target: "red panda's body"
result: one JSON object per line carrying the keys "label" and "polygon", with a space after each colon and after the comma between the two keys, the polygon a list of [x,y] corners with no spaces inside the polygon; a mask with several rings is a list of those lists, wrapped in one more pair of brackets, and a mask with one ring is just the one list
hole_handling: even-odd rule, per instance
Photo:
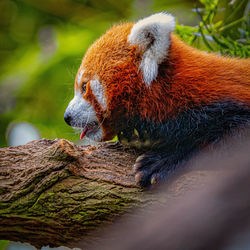
{"label": "red panda's body", "polygon": [[[250,60],[224,57],[199,51],[185,44],[174,35],[170,33],[174,27],[173,17],[165,14],[157,14],[142,20],[135,24],[131,23],[123,24],[113,27],[90,47],[84,58],[76,79],[75,92],[85,100],[83,105],[89,113],[95,113],[91,122],[85,121],[66,121],[72,125],[85,128],[83,134],[89,133],[90,137],[98,134],[97,140],[105,140],[112,139],[117,133],[122,140],[131,141],[134,136],[134,129],[138,130],[137,140],[147,142],[145,145],[152,151],[136,164],[138,181],[143,185],[148,185],[152,180],[163,179],[175,168],[194,153],[205,146],[214,142],[237,127],[250,125]],[[69,112],[74,112],[79,103],[76,98],[68,107]],[[100,124],[98,129],[94,124]],[[83,85],[86,91],[82,92]],[[78,112],[75,117],[80,117]],[[87,116],[84,112],[83,116]]]}

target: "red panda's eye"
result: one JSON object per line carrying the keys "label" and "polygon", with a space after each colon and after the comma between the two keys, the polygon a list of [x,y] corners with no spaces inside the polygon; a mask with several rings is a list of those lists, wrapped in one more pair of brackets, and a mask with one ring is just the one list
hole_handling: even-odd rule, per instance
{"label": "red panda's eye", "polygon": [[86,91],[86,84],[88,83],[83,83],[82,86],[82,93],[85,93]]}

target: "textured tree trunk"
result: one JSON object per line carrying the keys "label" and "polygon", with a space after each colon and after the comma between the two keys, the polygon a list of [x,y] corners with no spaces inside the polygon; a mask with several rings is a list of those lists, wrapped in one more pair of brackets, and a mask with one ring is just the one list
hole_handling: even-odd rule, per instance
{"label": "textured tree trunk", "polygon": [[0,149],[0,238],[28,242],[38,247],[49,244],[55,246],[66,244],[70,241],[76,240],[84,235],[87,240],[92,230],[101,224],[109,222],[115,217],[136,204],[141,204],[148,201],[149,196],[144,194],[135,184],[131,167],[136,157],[136,153],[123,148],[116,143],[105,144],[97,150],[91,146],[79,147],[66,140],[44,140],[35,141],[23,146],[13,147]]}
{"label": "textured tree trunk", "polygon": [[[91,146],[77,146],[66,140],[48,140],[44,139],[21,146],[0,149],[0,239],[28,242],[37,247],[48,245],[53,246],[68,245],[82,238],[86,244],[94,240],[93,236],[100,227],[111,223],[118,216],[136,207],[142,207],[159,201],[159,196],[150,190],[143,190],[135,184],[132,167],[138,154],[135,150],[125,148],[116,143],[105,143],[98,148]],[[194,186],[203,181],[207,171],[196,170],[179,176],[168,188],[168,194],[166,202]]]}

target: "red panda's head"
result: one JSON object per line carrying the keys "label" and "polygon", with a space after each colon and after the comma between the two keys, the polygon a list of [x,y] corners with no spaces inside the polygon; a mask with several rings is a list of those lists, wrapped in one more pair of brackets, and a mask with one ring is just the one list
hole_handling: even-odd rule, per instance
{"label": "red panda's head", "polygon": [[160,13],[148,17],[135,23],[127,23],[114,26],[109,30],[89,48],[84,57],[75,80],[75,95],[66,109],[64,117],[66,122],[73,127],[82,128],[82,132],[81,137],[86,136],[96,141],[102,141],[112,139],[120,130],[124,128],[129,117],[139,115],[145,118],[153,117],[156,111],[151,108],[152,104],[150,99],[151,91],[155,91],[154,95],[160,98],[161,94],[161,88],[153,89],[152,84],[156,79],[158,75],[158,66],[166,58],[170,44],[170,32],[174,30],[175,25],[174,16],[164,13]]}

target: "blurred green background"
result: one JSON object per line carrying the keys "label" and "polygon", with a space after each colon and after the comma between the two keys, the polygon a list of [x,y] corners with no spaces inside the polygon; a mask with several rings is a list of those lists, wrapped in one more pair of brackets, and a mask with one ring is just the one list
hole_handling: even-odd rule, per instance
{"label": "blurred green background", "polygon": [[222,1],[214,0],[210,1],[206,0],[196,1],[192,0],[97,0],[1,0],[0,4],[0,104],[0,147],[8,146],[6,135],[9,126],[16,122],[28,122],[37,128],[42,138],[65,138],[75,142],[80,137],[63,120],[64,111],[73,95],[74,78],[84,53],[90,44],[110,27],[113,23],[123,21],[134,21],[141,17],[160,11],[167,11],[174,14],[177,18],[178,24],[176,32],[186,42],[201,49],[211,51],[217,51],[223,54],[245,57],[249,57],[249,2],[245,0]]}

